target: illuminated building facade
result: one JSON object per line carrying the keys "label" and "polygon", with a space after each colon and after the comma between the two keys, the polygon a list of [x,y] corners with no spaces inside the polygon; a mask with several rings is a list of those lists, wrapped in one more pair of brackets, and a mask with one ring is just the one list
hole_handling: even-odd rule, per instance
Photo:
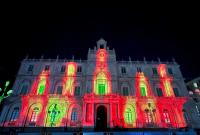
{"label": "illuminated building facade", "polygon": [[102,129],[111,128],[183,128],[188,126],[186,115],[188,109],[184,107],[189,97],[188,92],[178,65],[175,61],[164,63],[160,62],[136,61],[116,61],[115,49],[108,49],[106,40],[100,39],[94,49],[89,49],[87,60],[64,60],[56,59],[52,60],[42,59],[24,59],[21,64],[16,80],[13,87],[14,93],[12,97],[8,98],[1,113],[0,121],[2,126],[7,127],[65,127],[100,128]]}

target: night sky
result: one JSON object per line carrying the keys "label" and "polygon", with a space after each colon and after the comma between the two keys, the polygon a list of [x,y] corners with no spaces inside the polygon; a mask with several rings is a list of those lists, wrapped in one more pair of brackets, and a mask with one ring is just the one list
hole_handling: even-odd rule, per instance
{"label": "night sky", "polygon": [[200,44],[200,33],[199,35],[200,26],[199,15],[197,9],[199,8],[178,6],[164,8],[162,7],[157,8],[144,6],[138,9],[136,5],[132,6],[98,6],[97,5],[89,7],[81,6],[77,6],[73,8],[68,8],[71,6],[56,8],[52,7],[46,8],[42,7],[32,8],[31,9],[15,8],[11,10],[5,10],[1,19],[2,25],[1,36],[0,71],[0,85],[8,79],[13,81],[15,78],[20,65],[20,61],[28,54],[30,58],[39,58],[42,54],[46,59],[50,58],[55,59],[58,54],[62,58],[71,59],[74,54],[75,59],[86,59],[88,50],[88,48],[92,48],[96,45],[96,41],[102,37],[106,40],[109,47],[111,48],[115,48],[118,61],[119,60],[128,60],[129,55],[134,60],[143,60],[143,57],[150,61],[157,61],[158,56],[163,61],[172,61],[173,57],[180,65],[181,70],[186,80],[190,80],[196,77],[200,76],[200,60],[198,47]]}

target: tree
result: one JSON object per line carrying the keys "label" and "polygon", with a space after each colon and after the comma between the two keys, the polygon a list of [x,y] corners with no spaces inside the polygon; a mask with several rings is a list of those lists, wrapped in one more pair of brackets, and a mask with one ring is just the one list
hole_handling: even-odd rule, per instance
{"label": "tree", "polygon": [[3,99],[8,97],[12,94],[13,90],[7,90],[8,87],[10,83],[10,81],[6,81],[3,91],[1,87],[0,89],[0,104],[3,100]]}

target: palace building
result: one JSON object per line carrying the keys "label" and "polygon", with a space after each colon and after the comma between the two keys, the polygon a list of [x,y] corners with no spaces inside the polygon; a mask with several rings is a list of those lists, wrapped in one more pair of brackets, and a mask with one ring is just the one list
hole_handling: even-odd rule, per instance
{"label": "palace building", "polygon": [[13,95],[7,98],[0,116],[0,124],[4,127],[59,127],[82,128],[91,128],[103,130],[109,128],[150,128],[175,129],[188,127],[193,121],[197,122],[193,125],[200,127],[200,116],[198,116],[200,110],[199,106],[192,107],[187,101],[190,97],[178,64],[174,61],[170,62],[152,61],[133,61],[130,59],[127,61],[116,61],[115,49],[109,49],[107,43],[104,39],[100,39],[94,49],[89,49],[88,52],[87,60],[82,60],[44,59],[33,59],[25,58],[22,62],[13,86]]}

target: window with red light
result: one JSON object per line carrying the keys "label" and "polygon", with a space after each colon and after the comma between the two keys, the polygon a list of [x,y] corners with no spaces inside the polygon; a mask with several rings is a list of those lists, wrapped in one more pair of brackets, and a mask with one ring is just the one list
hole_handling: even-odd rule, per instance
{"label": "window with red light", "polygon": [[169,124],[171,122],[170,119],[168,110],[164,110],[163,113],[163,115],[165,123]]}
{"label": "window with red light", "polygon": [[31,122],[36,122],[38,117],[39,108],[35,107],[33,110],[31,117],[31,121],[30,119]]}

